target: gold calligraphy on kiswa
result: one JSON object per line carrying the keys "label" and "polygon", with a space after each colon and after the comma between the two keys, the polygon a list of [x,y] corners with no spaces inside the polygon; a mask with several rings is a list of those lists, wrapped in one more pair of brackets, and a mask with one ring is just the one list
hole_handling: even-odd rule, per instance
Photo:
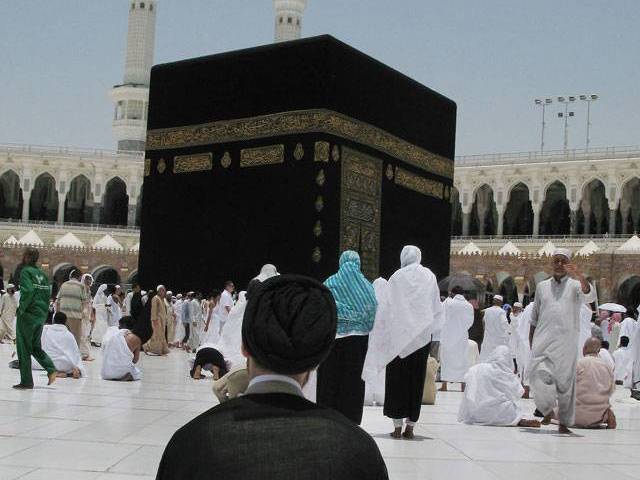
{"label": "gold calligraphy on kiswa", "polygon": [[427,196],[431,196],[439,199],[443,199],[444,195],[443,191],[444,187],[442,183],[429,179],[420,176],[398,167],[395,173],[395,182],[396,184]]}
{"label": "gold calligraphy on kiswa", "polygon": [[254,148],[242,149],[240,157],[240,166],[244,168],[249,167],[253,167],[266,165],[279,164],[284,162],[284,145],[280,144],[276,145],[263,146]]}
{"label": "gold calligraphy on kiswa", "polygon": [[174,159],[173,172],[176,174],[187,173],[211,170],[213,166],[212,153],[198,153],[198,154],[175,156]]}

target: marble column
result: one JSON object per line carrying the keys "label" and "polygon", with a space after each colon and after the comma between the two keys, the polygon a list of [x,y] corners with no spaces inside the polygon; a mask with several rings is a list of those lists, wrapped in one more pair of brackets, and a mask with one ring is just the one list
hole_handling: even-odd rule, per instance
{"label": "marble column", "polygon": [[26,222],[29,221],[30,199],[31,193],[30,189],[29,191],[23,191],[23,201],[22,216],[22,220]]}
{"label": "marble column", "polygon": [[471,213],[469,212],[463,212],[462,215],[462,235],[465,236],[469,236],[470,226]]}
{"label": "marble column", "polygon": [[577,216],[578,212],[577,209],[571,209],[570,212],[570,234],[572,235],[576,235],[577,233],[577,222],[578,218]]}
{"label": "marble column", "polygon": [[101,223],[102,205],[102,201],[101,197],[95,197],[95,199],[93,203],[92,216],[92,223],[95,224],[99,224]]}
{"label": "marble column", "polygon": [[540,225],[540,221],[541,205],[532,204],[533,214],[534,212],[533,231],[533,237],[538,237],[539,235]]}
{"label": "marble column", "polygon": [[615,209],[610,209],[609,214],[609,227],[608,231],[609,235],[615,235],[616,231],[616,222],[617,210]]}
{"label": "marble column", "polygon": [[128,210],[127,225],[130,226],[135,226],[136,212],[136,205],[134,204],[129,204],[128,206]]}
{"label": "marble column", "polygon": [[57,223],[59,224],[63,224],[65,220],[65,212],[66,194],[59,194],[58,212],[57,217]]}
{"label": "marble column", "polygon": [[503,237],[504,227],[504,214],[505,210],[504,206],[498,206],[497,209],[498,218],[497,231],[496,233],[497,237],[501,238]]}

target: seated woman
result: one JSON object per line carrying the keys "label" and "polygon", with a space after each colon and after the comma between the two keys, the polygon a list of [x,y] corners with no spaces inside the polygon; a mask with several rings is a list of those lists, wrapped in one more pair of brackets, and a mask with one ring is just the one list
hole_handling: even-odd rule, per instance
{"label": "seated woman", "polygon": [[86,375],[82,363],[80,352],[74,336],[68,329],[66,325],[67,318],[65,314],[61,312],[56,312],[53,316],[53,325],[44,325],[41,339],[42,347],[52,360],[56,368],[58,377],[63,378],[69,376],[76,379]]}
{"label": "seated woman", "polygon": [[518,404],[518,400],[522,397],[524,390],[518,378],[513,371],[513,362],[508,346],[501,345],[495,348],[485,362],[475,365],[469,369],[464,378],[466,386],[458,414],[458,421],[468,424],[503,426],[540,427],[540,421],[523,419],[523,413]]}

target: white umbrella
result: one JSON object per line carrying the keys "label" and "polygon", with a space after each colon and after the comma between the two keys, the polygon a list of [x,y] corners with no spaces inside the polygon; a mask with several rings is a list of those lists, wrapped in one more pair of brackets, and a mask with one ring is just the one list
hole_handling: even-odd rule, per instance
{"label": "white umbrella", "polygon": [[626,313],[627,309],[625,306],[615,303],[604,303],[606,304],[599,305],[598,309],[600,310],[604,310],[612,312],[622,313]]}

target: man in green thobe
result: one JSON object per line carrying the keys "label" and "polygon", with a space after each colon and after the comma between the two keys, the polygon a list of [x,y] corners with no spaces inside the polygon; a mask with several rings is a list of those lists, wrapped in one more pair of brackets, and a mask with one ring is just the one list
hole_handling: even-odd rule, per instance
{"label": "man in green thobe", "polygon": [[35,265],[39,257],[39,252],[32,248],[26,248],[23,255],[23,264],[20,274],[20,297],[16,323],[16,341],[21,380],[19,384],[12,386],[16,389],[32,389],[33,385],[31,356],[33,356],[48,373],[48,384],[51,385],[56,380],[56,369],[51,359],[41,347],[41,338],[43,327],[47,317],[51,290],[47,275]]}

